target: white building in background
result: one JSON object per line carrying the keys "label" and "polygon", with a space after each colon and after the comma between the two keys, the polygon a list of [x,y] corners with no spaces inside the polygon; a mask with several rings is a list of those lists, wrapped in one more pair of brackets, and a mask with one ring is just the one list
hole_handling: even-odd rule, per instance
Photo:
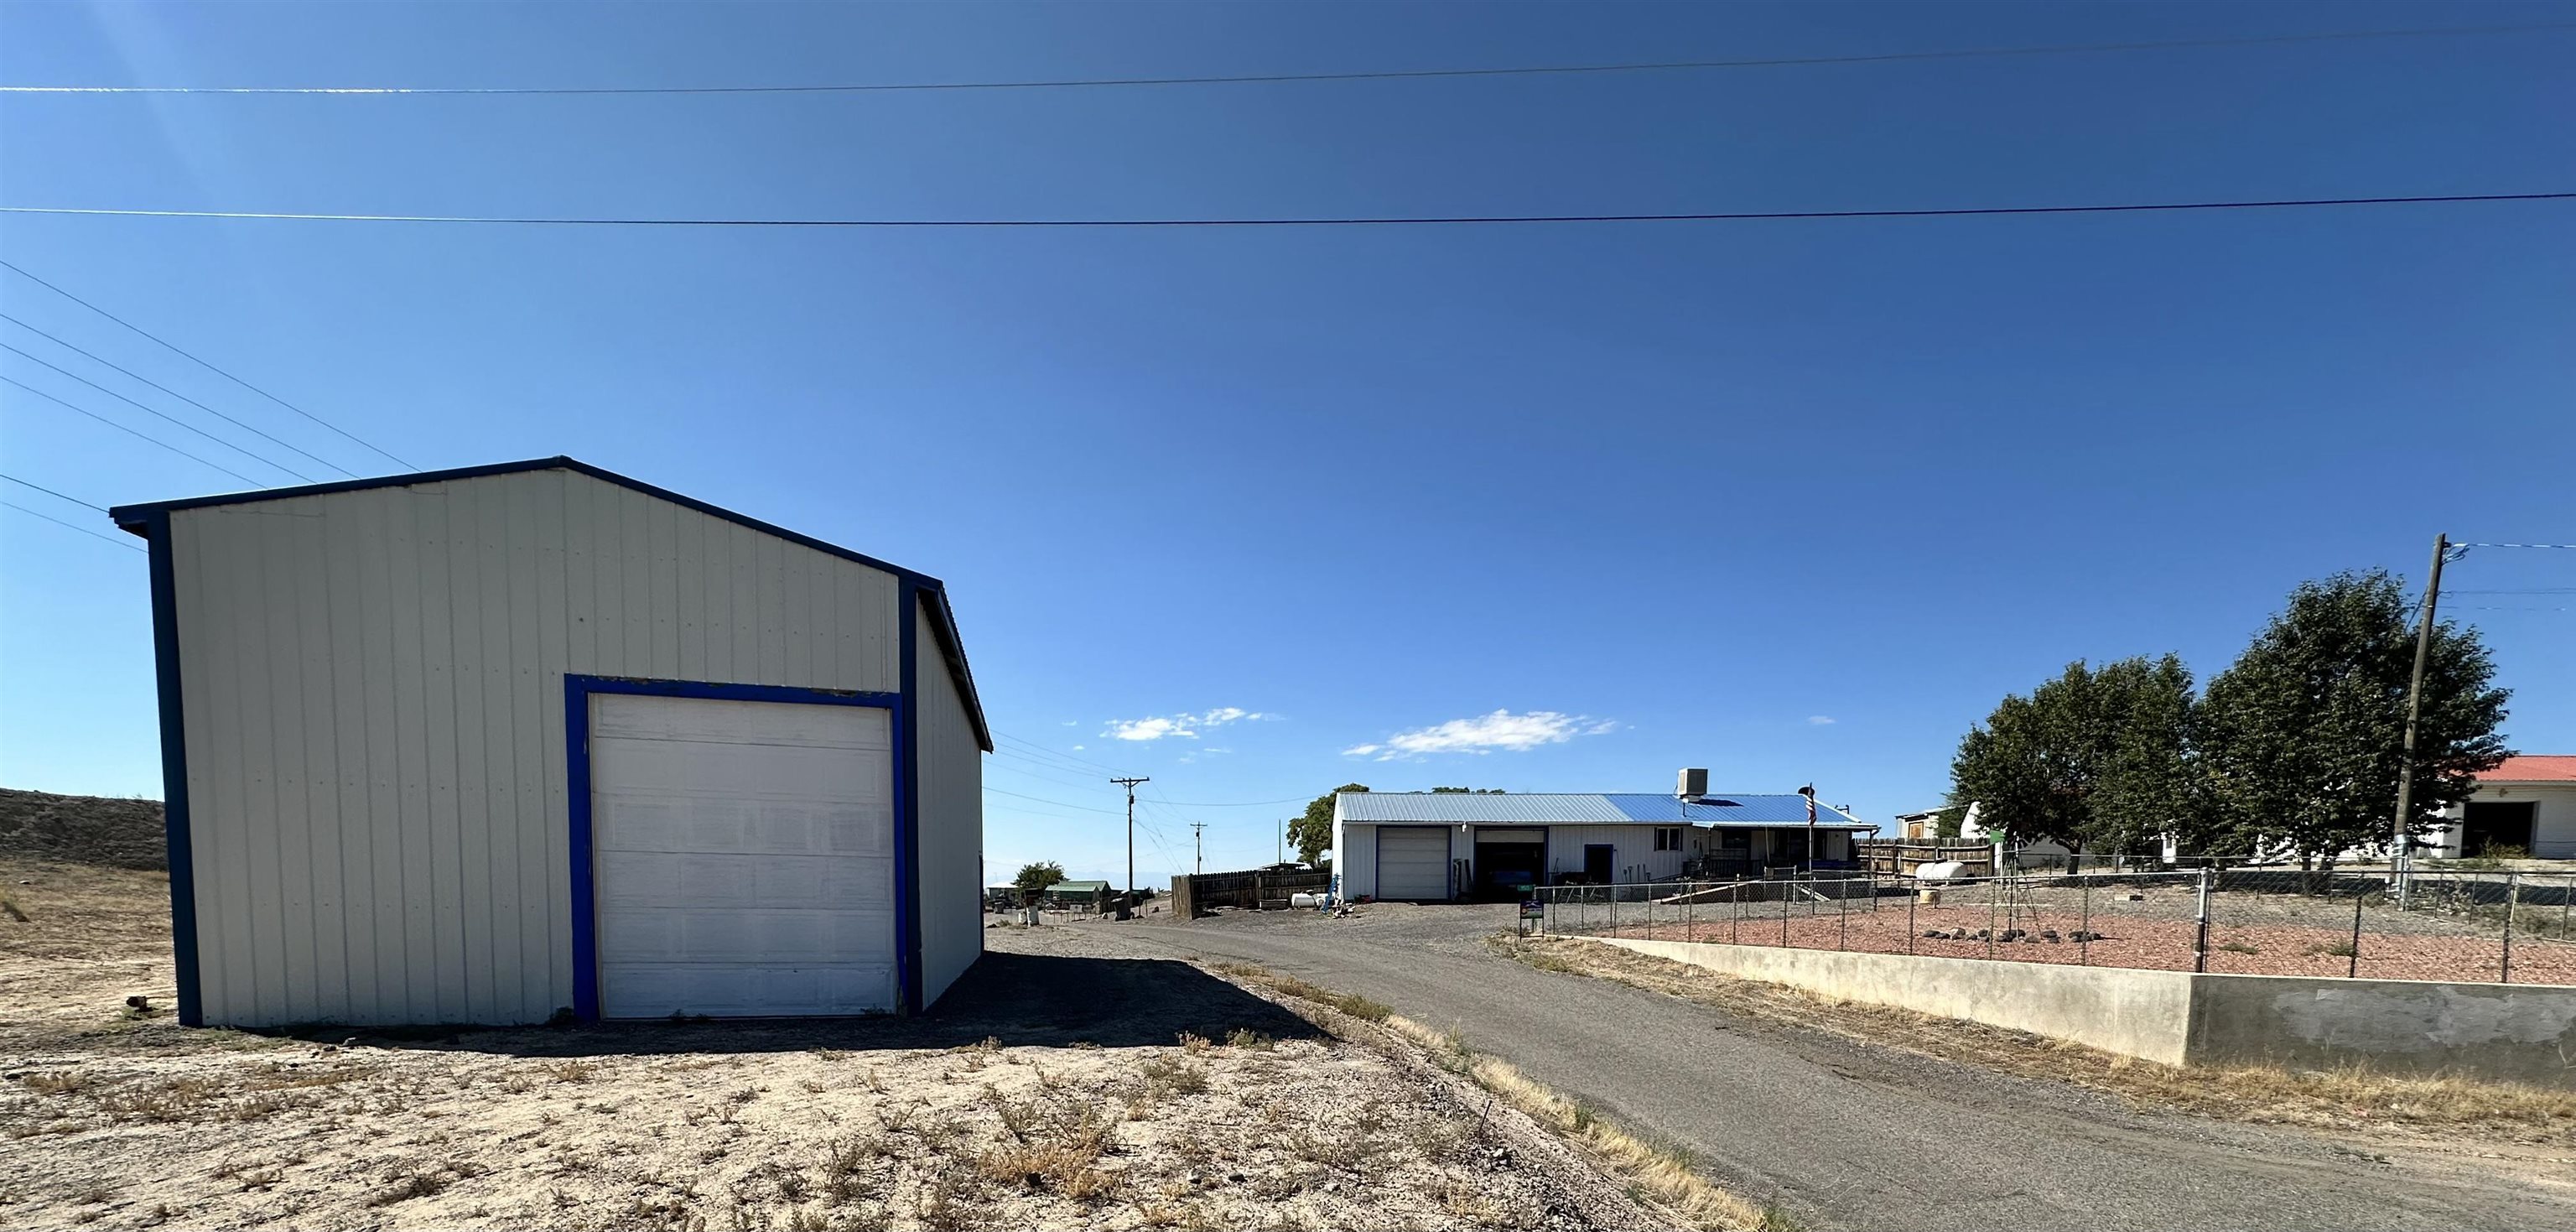
{"label": "white building in background", "polygon": [[1809,826],[1808,797],[1798,794],[1708,794],[1703,771],[1685,771],[1700,776],[1689,794],[1565,793],[1342,793],[1336,797],[1333,845],[1337,892],[1345,901],[1366,898],[1418,901],[1511,898],[1524,887],[1565,884],[1625,884],[1678,879],[1688,870],[1708,879],[1760,876],[1764,869],[1850,866],[1854,839],[1878,828],[1843,811],[1819,806]]}
{"label": "white building in background", "polygon": [[2511,757],[2479,777],[2471,799],[2444,810],[2448,823],[2433,840],[2427,853],[2437,858],[2477,857],[2518,850],[2533,859],[2576,859],[2576,755],[2526,755]]}
{"label": "white building in background", "polygon": [[913,1012],[933,1002],[981,953],[981,754],[993,748],[941,581],[572,460],[553,459],[123,507],[111,516],[149,545],[181,1021],[192,1024],[540,1022],[567,1010],[579,1019]]}

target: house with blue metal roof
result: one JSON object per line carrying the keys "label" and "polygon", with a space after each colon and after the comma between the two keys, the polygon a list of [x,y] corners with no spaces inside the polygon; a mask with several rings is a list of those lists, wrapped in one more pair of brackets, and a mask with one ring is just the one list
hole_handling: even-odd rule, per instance
{"label": "house with blue metal roof", "polygon": [[1765,870],[1844,867],[1854,859],[1854,839],[1878,828],[1842,810],[1814,805],[1806,793],[1710,793],[1704,770],[1685,770],[1674,793],[1342,793],[1336,797],[1333,851],[1339,894],[1346,899],[1438,900],[1512,898],[1528,886],[1577,884],[1630,884],[1696,878],[1719,880],[1761,875]]}

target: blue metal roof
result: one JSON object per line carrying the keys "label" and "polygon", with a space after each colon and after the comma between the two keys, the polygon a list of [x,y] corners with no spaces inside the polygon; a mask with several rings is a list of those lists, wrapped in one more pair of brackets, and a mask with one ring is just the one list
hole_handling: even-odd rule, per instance
{"label": "blue metal roof", "polygon": [[[1337,797],[1337,813],[1341,820],[1363,823],[1491,824],[1672,824],[1777,826],[1806,824],[1806,798],[1796,794],[1740,794],[1704,796],[1688,802],[1669,795],[1638,793],[1499,793],[1344,793]],[[1818,826],[1875,829],[1873,825],[1827,808],[1818,808]]]}

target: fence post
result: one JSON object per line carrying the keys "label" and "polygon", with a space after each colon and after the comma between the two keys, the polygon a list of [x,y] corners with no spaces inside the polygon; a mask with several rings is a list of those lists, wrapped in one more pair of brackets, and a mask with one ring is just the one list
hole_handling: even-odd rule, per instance
{"label": "fence post", "polygon": [[2206,973],[2206,968],[2210,919],[2209,902],[2215,870],[2205,865],[2199,872],[2196,919],[2195,973]]}
{"label": "fence post", "polygon": [[2502,946],[2501,967],[2501,982],[2509,984],[2511,980],[2511,956],[2516,903],[2518,899],[2518,889],[2519,873],[2508,873],[2506,884],[2507,896]]}
{"label": "fence post", "polygon": [[1916,905],[1921,893],[1918,888],[1907,892],[1908,906],[1908,915],[1906,927],[1907,935],[1907,953],[1912,956],[1916,951]]}
{"label": "fence post", "polygon": [[1990,916],[1989,921],[1990,926],[1987,932],[1987,958],[1994,958],[1996,940],[1996,936],[2000,929],[1998,915],[2000,906],[2001,880],[1999,875],[1989,877]]}
{"label": "fence post", "polygon": [[2090,927],[2090,904],[2094,881],[2089,877],[2082,880],[2081,911],[2079,930],[2079,965],[2089,966],[2089,944],[2092,934]]}
{"label": "fence post", "polygon": [[1788,890],[1794,886],[1794,881],[1783,881],[1783,894],[1780,897],[1782,907],[1781,914],[1781,945],[1784,949],[1790,946],[1790,918],[1794,904],[1789,898]]}
{"label": "fence post", "polygon": [[1744,914],[1742,891],[1743,882],[1739,879],[1730,890],[1730,900],[1734,910],[1730,917],[1730,944],[1740,943],[1740,925]]}
{"label": "fence post", "polygon": [[1838,920],[1837,953],[1847,949],[1848,911],[1847,883],[1838,886]]}
{"label": "fence post", "polygon": [[1685,890],[1685,941],[1696,942],[1695,915],[1696,883],[1687,883]]}
{"label": "fence post", "polygon": [[1651,941],[1653,937],[1652,929],[1655,901],[1652,896],[1652,889],[1650,885],[1643,893],[1643,900],[1642,904],[1645,914],[1645,938]]}
{"label": "fence post", "polygon": [[1615,881],[1607,887],[1608,909],[1609,922],[1607,932],[1615,936],[1618,927],[1617,922],[1616,908],[1618,899],[1617,886]]}
{"label": "fence post", "polygon": [[2364,907],[2366,900],[2366,882],[2359,882],[2356,889],[2356,900],[2348,966],[2348,978],[2358,978],[2358,951],[2363,925]]}

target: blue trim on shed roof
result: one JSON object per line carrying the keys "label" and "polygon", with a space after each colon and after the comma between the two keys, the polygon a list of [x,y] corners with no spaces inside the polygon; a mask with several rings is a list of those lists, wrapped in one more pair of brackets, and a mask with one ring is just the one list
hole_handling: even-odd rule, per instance
{"label": "blue trim on shed roof", "polygon": [[[1665,824],[1682,822],[1713,826],[1803,826],[1807,820],[1805,796],[1797,794],[1714,794],[1687,801],[1673,796],[1645,793],[1518,793],[1510,794],[1357,792],[1338,795],[1336,807],[1340,820],[1364,824],[1440,823],[1470,824]],[[1826,808],[1818,808],[1819,827],[1876,829],[1875,825]]]}
{"label": "blue trim on shed roof", "polygon": [[[983,750],[991,753],[996,748],[964,652],[942,580],[566,456],[551,457],[325,483],[123,505],[109,509],[109,516],[122,528],[148,540],[151,520],[174,511],[308,497],[545,470],[570,470],[894,575],[938,596],[931,614],[946,662],[963,696]],[[914,614],[908,609],[901,614],[908,631]]]}

